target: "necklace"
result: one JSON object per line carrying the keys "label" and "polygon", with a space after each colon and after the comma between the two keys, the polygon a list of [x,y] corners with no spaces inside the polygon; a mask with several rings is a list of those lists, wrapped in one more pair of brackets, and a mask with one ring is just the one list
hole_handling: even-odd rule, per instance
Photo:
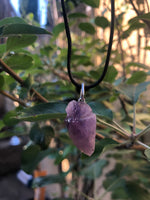
{"label": "necklace", "polygon": [[65,7],[64,0],[61,0],[62,9],[67,39],[68,44],[67,61],[67,65],[68,75],[72,83],[77,89],[77,90],[81,89],[79,100],[77,101],[74,100],[70,102],[69,103],[66,109],[67,115],[66,119],[66,123],[69,133],[71,139],[78,149],[89,156],[91,156],[93,153],[95,149],[96,124],[96,116],[92,111],[92,110],[89,105],[85,102],[84,95],[85,91],[97,86],[97,85],[101,83],[105,76],[107,72],[108,67],[111,53],[113,39],[114,27],[114,19],[115,15],[114,9],[115,11],[114,4],[114,0],[111,0],[111,23],[109,41],[106,59],[103,72],[102,73],[98,80],[93,83],[89,85],[84,85],[84,83],[80,84],[76,82],[73,77],[71,71],[71,64],[72,44],[70,31],[67,16]]}

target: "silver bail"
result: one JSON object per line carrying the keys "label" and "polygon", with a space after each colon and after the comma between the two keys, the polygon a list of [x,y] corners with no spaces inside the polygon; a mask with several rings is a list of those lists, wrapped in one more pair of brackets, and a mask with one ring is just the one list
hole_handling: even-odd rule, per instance
{"label": "silver bail", "polygon": [[85,90],[84,83],[81,84],[80,96],[78,100],[78,101],[85,102],[84,96],[85,94]]}

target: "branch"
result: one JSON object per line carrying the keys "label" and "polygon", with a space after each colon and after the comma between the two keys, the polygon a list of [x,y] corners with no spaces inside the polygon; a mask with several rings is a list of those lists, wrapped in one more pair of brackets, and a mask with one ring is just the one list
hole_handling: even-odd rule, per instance
{"label": "branch", "polygon": [[[12,77],[19,83],[20,83],[21,86],[24,87],[24,81],[10,68],[1,58],[0,60],[0,64],[5,72],[6,72]],[[48,100],[45,98],[40,94],[33,88],[31,88],[30,91],[35,94],[38,99],[42,102],[48,103]]]}
{"label": "branch", "polygon": [[21,105],[25,107],[27,107],[26,103],[22,100],[10,94],[6,93],[6,92],[1,90],[0,93],[5,96],[12,100],[17,102]]}

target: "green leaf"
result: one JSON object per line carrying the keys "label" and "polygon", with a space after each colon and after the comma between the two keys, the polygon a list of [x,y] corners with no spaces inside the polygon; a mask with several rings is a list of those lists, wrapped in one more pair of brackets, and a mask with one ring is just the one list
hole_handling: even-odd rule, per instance
{"label": "green leaf", "polygon": [[76,18],[86,18],[88,16],[86,14],[78,12],[74,12],[76,13],[72,13],[67,16],[71,19],[72,17],[73,19]]}
{"label": "green leaf", "polygon": [[148,161],[150,161],[150,149],[146,149],[144,152],[145,156],[146,156]]}
{"label": "green leaf", "polygon": [[0,26],[5,26],[9,24],[17,24],[15,23],[20,24],[26,24],[26,23],[22,18],[16,17],[7,17],[9,18],[5,18],[1,20],[0,21]]}
{"label": "green leaf", "polygon": [[[114,66],[109,66],[106,74],[104,80],[106,82],[113,83],[114,82],[116,77],[118,73],[118,72]],[[95,79],[97,80],[99,77],[103,72],[104,68],[101,68],[97,71],[90,71],[90,75]]]}
{"label": "green leaf", "polygon": [[150,21],[150,11],[149,13],[143,14],[133,18],[129,20],[130,25],[131,23],[135,23],[137,21],[142,19],[143,20]]}
{"label": "green leaf", "polygon": [[138,183],[138,179],[137,181],[133,180],[135,181],[127,181],[126,184],[126,189],[128,196],[128,198],[129,196],[131,200],[146,200],[150,199],[150,195],[147,190]]}
{"label": "green leaf", "polygon": [[33,181],[32,187],[34,188],[38,187],[42,187],[49,184],[60,183],[65,182],[65,179],[66,173],[60,173],[62,174],[50,175],[49,175],[42,177],[35,178]]}
{"label": "green leaf", "polygon": [[49,144],[51,140],[54,136],[54,131],[52,127],[50,126],[46,126],[41,128],[37,125],[39,124],[36,124],[31,128],[30,133],[30,137],[33,142],[34,140],[34,143],[40,146],[43,150],[48,148]]}
{"label": "green leaf", "polygon": [[46,30],[42,28],[26,24],[19,24],[15,23],[17,24],[9,24],[2,27],[1,26],[0,32],[0,36],[7,36],[11,35],[24,34],[29,34],[27,35],[32,34],[52,34]]}
{"label": "green leaf", "polygon": [[104,29],[108,27],[110,23],[108,22],[110,21],[106,20],[108,19],[102,16],[99,16],[95,18],[95,24],[100,27]]}
{"label": "green leaf", "polygon": [[0,91],[2,89],[5,82],[4,78],[1,74],[0,76]]}
{"label": "green leaf", "polygon": [[39,162],[47,156],[51,154],[54,151],[51,149],[49,149],[41,151],[41,150],[40,146],[36,145],[30,145],[27,149],[22,152],[22,156],[21,161],[22,166],[21,166],[22,168],[25,172],[30,174],[34,172],[33,171],[37,166]]}
{"label": "green leaf", "polygon": [[107,161],[103,159],[101,159],[95,162],[89,166],[85,168],[82,170],[81,171],[81,175],[83,175],[89,179],[95,179],[99,177],[102,173],[103,168],[107,165]]}
{"label": "green leaf", "polygon": [[0,54],[1,58],[6,51],[6,44],[0,44]]}
{"label": "green leaf", "polygon": [[94,8],[98,8],[99,6],[100,0],[83,0],[83,2],[90,6]]}
{"label": "green leaf", "polygon": [[94,27],[91,23],[85,22],[87,23],[81,23],[80,22],[79,27],[82,31],[86,31],[85,32],[92,35],[96,33],[94,32],[96,32]]}
{"label": "green leaf", "polygon": [[123,32],[122,37],[124,39],[125,39],[130,36],[130,33],[131,35],[132,31],[137,30],[143,28],[145,28],[145,24],[143,23],[141,23],[137,21],[132,24],[130,24],[129,28],[125,31]]}
{"label": "green leaf", "polygon": [[58,37],[60,33],[64,31],[65,29],[64,23],[60,23],[56,25],[53,29],[52,34],[53,32],[54,37]]}
{"label": "green leaf", "polygon": [[147,76],[146,72],[142,71],[136,71],[138,72],[134,72],[130,78],[126,81],[127,84],[131,84],[140,83],[144,82],[146,80]]}
{"label": "green leaf", "polygon": [[88,103],[90,107],[91,107],[93,112],[98,116],[100,117],[104,117],[108,119],[112,119],[113,118],[113,114],[111,110],[106,107],[105,106],[105,105],[97,101],[93,102]]}
{"label": "green leaf", "polygon": [[21,69],[26,69],[32,67],[32,62],[33,60],[31,56],[22,54],[14,54],[7,58],[8,59],[4,61],[11,67],[11,68],[20,70]]}
{"label": "green leaf", "polygon": [[147,88],[147,87],[150,83],[150,82],[143,82],[145,83],[141,83],[135,86],[136,85],[131,85],[123,84],[118,87],[119,90],[124,94],[129,97],[132,103],[133,104],[137,102],[139,97],[143,91],[144,92]]}
{"label": "green leaf", "polygon": [[36,41],[37,37],[33,35],[21,35],[17,36],[12,36],[8,37],[6,45],[7,52],[8,50],[10,51],[15,50],[17,49],[26,47],[32,44]]}
{"label": "green leaf", "polygon": [[39,104],[33,107],[25,109],[24,111],[20,112],[16,118],[21,121],[35,121],[49,119],[64,118],[66,115],[65,109],[67,105],[67,103],[63,102],[54,102],[49,103]]}
{"label": "green leaf", "polygon": [[3,120],[3,122],[6,124],[4,125],[13,126],[19,122],[19,120],[15,118],[17,115],[16,111],[14,110],[10,110],[12,111],[7,112],[4,117]]}

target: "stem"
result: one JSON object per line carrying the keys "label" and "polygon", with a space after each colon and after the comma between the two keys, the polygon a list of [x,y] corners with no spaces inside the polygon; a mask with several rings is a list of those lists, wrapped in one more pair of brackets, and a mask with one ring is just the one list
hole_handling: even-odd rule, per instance
{"label": "stem", "polygon": [[140,132],[141,133],[136,134],[135,139],[136,137],[136,141],[137,140],[142,136],[147,133],[150,129],[150,125],[148,125],[145,129]]}
{"label": "stem", "polygon": [[7,97],[12,100],[17,102],[21,105],[25,107],[27,107],[26,103],[22,100],[18,98],[17,98],[14,96],[5,92],[6,91],[0,91],[1,94]]}
{"label": "stem", "polygon": [[129,134],[128,134],[121,129],[110,124],[109,124],[106,122],[98,118],[98,120],[101,124],[105,125],[105,126],[115,130],[116,132],[117,133],[126,139],[128,139],[130,137]]}
{"label": "stem", "polygon": [[133,108],[133,126],[132,137],[134,137],[136,133],[136,107],[134,103]]}
{"label": "stem", "polygon": [[136,141],[136,142],[147,149],[150,149],[150,146],[149,146],[145,144],[140,141]]}
{"label": "stem", "polygon": [[[0,64],[5,72],[6,72],[11,76],[19,83],[20,83],[23,88],[24,84],[24,81],[10,68],[1,58],[0,60]],[[42,102],[48,103],[48,100],[45,98],[40,94],[33,88],[31,88],[30,91],[36,95],[38,99]]]}

